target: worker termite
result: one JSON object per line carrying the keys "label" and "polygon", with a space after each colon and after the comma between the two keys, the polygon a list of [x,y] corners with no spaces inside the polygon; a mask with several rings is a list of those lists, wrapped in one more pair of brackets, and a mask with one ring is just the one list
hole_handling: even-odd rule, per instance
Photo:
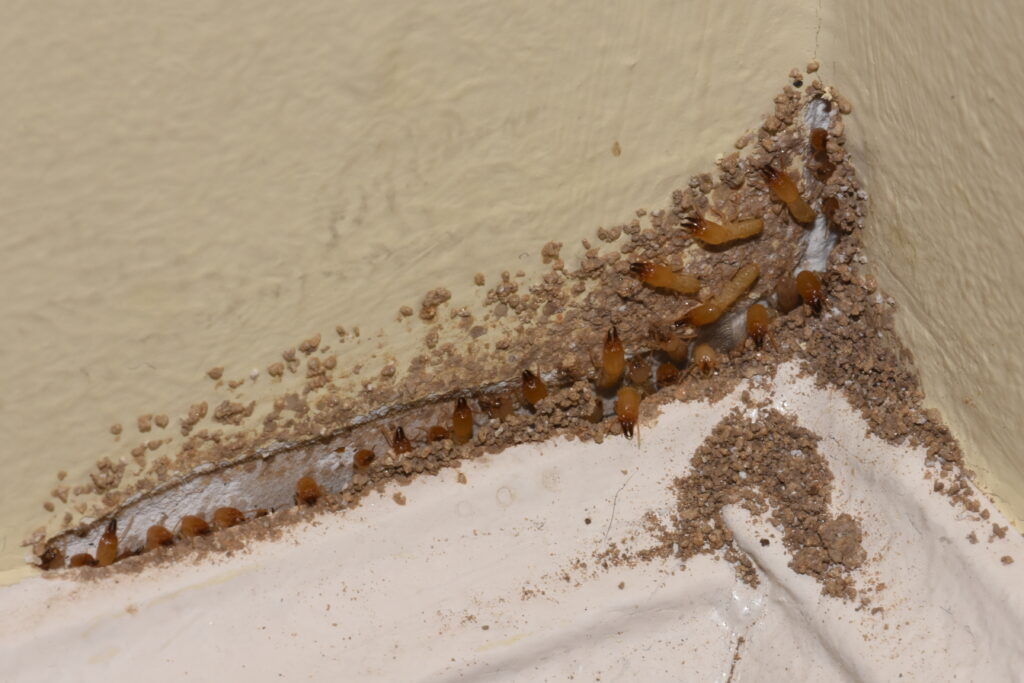
{"label": "worker termite", "polygon": [[450,438],[450,431],[445,427],[441,425],[432,425],[427,431],[425,435],[426,440],[431,443],[441,441]]}
{"label": "worker termite", "polygon": [[147,531],[145,547],[145,551],[150,551],[162,546],[169,546],[173,544],[174,540],[173,534],[165,527],[161,525],[151,525]]}
{"label": "worker termite", "polygon": [[595,424],[602,422],[604,418],[604,408],[602,398],[596,397],[592,406],[591,412],[587,417],[588,421]]}
{"label": "worker termite", "polygon": [[357,470],[366,470],[375,461],[376,457],[374,451],[367,449],[361,449],[354,454],[353,459],[353,468]]}
{"label": "worker termite", "polygon": [[775,288],[777,309],[784,314],[790,312],[801,304],[801,298],[798,291],[795,279],[791,276],[787,274],[780,277]]}
{"label": "worker termite", "polygon": [[748,264],[741,267],[716,295],[686,312],[675,324],[679,326],[685,324],[700,326],[708,325],[718,320],[725,311],[742,295],[752,286],[761,273],[757,264]]}
{"label": "worker termite", "polygon": [[700,287],[699,279],[691,275],[676,273],[666,266],[650,262],[636,262],[631,264],[630,269],[641,281],[652,287],[668,289],[683,294],[692,294],[697,292]]}
{"label": "worker termite", "polygon": [[86,566],[96,566],[96,561],[90,553],[79,553],[71,557],[69,561],[69,567],[74,568]]}
{"label": "worker termite", "polygon": [[64,557],[63,553],[60,549],[53,547],[48,547],[44,552],[40,558],[40,562],[39,567],[44,570],[49,570],[64,568]]}
{"label": "worker termite", "polygon": [[222,507],[215,510],[212,516],[213,525],[218,529],[225,529],[236,526],[245,520],[245,516],[243,512],[233,507]]}
{"label": "worker termite", "polygon": [[618,335],[616,327],[613,326],[607,334],[602,351],[597,384],[600,389],[611,389],[619,383],[625,368],[625,354],[623,345]]}
{"label": "worker termite", "polygon": [[693,351],[693,356],[691,370],[697,368],[706,376],[717,368],[718,353],[708,343],[701,343],[696,345]]}
{"label": "worker termite", "polygon": [[808,305],[815,314],[820,313],[825,297],[820,278],[814,272],[805,270],[798,273],[796,280],[796,285],[800,296],[804,303]]}
{"label": "worker termite", "polygon": [[810,143],[813,153],[813,165],[812,170],[816,178],[821,181],[825,181],[831,176],[835,169],[835,164],[829,159],[827,151],[828,132],[823,128],[816,128],[811,130],[810,137]]}
{"label": "worker termite", "polygon": [[812,223],[817,215],[802,197],[796,184],[786,172],[777,171],[768,165],[763,171],[768,187],[777,198],[786,204],[794,219],[800,223]]}
{"label": "worker termite", "polygon": [[644,386],[649,384],[651,376],[651,368],[650,364],[645,357],[637,355],[630,358],[627,364],[628,369],[627,374],[629,381],[638,386]]}
{"label": "worker termite", "polygon": [[394,428],[393,436],[387,440],[391,448],[395,454],[404,454],[410,452],[413,448],[412,444],[406,436],[404,430],[400,425]]}
{"label": "worker termite", "polygon": [[458,397],[453,413],[452,422],[452,432],[453,440],[458,444],[465,444],[471,440],[473,433],[473,415],[467,400],[463,397]]}
{"label": "worker termite", "polygon": [[815,128],[811,130],[809,138],[810,144],[814,152],[822,152],[826,151],[826,147],[828,136],[827,130],[823,128]]}
{"label": "worker termite", "polygon": [[665,353],[674,363],[681,364],[685,363],[688,355],[688,344],[677,335],[668,330],[661,329],[652,325],[650,331],[650,335],[656,346]]}
{"label": "worker termite", "polygon": [[656,381],[659,387],[663,387],[674,383],[678,380],[679,372],[675,365],[669,362],[665,362],[658,366],[656,373]]}
{"label": "worker termite", "polygon": [[309,476],[303,476],[298,481],[296,485],[295,496],[295,504],[314,505],[318,501],[322,494],[320,487],[314,478]]}
{"label": "worker termite", "polygon": [[755,303],[748,308],[746,314],[746,328],[747,334],[753,341],[756,347],[760,348],[766,339],[770,340],[773,346],[776,346],[774,339],[770,332],[769,323],[769,314],[767,309],[763,305]]}
{"label": "worker termite", "polygon": [[683,228],[693,237],[707,244],[718,245],[755,236],[762,232],[764,223],[761,218],[744,219],[733,222],[716,223],[696,214],[682,221]]}
{"label": "worker termite", "polygon": [[114,563],[117,558],[118,543],[117,532],[117,519],[111,519],[108,524],[97,545],[96,554],[96,561],[98,566],[103,567]]}
{"label": "worker termite", "polygon": [[522,371],[522,392],[524,400],[529,406],[533,407],[540,401],[547,397],[548,393],[546,385],[539,374],[535,374],[528,369]]}
{"label": "worker termite", "polygon": [[210,533],[211,527],[205,520],[200,517],[192,515],[184,515],[179,524],[179,533],[184,538],[192,538]]}
{"label": "worker termite", "polygon": [[639,409],[641,398],[640,392],[636,388],[629,386],[624,386],[618,390],[615,402],[615,411],[625,436],[631,439],[638,421]]}
{"label": "worker termite", "polygon": [[489,418],[502,420],[511,415],[515,408],[513,401],[506,393],[495,395],[486,395],[478,397],[478,403],[481,409],[487,414]]}

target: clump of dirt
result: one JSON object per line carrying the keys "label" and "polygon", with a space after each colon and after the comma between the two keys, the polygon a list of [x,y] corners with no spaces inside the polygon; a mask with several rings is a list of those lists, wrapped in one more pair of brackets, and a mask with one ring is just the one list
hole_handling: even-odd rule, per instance
{"label": "clump of dirt", "polygon": [[819,437],[798,425],[795,418],[764,407],[752,422],[738,408],[720,422],[691,458],[692,472],[675,480],[676,508],[668,522],[648,514],[647,522],[659,545],[629,554],[615,547],[597,556],[599,561],[619,564],[626,561],[675,556],[684,562],[698,554],[718,554],[734,564],[738,577],[755,587],[760,581],[750,558],[735,544],[734,537],[721,515],[724,507],[735,504],[758,516],[765,516],[770,523],[782,531],[784,544],[793,556],[789,566],[798,573],[809,575],[821,582],[825,595],[854,599],[857,592],[849,572],[863,565],[866,558],[859,523],[846,513],[834,516],[829,512],[833,476],[824,457],[816,450]]}

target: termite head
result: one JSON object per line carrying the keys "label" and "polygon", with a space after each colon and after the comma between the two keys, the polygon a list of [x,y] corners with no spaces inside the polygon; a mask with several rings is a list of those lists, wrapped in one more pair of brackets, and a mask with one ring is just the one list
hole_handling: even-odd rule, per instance
{"label": "termite head", "polygon": [[[361,449],[356,452],[353,457],[353,467],[357,470],[365,470],[373,463],[376,458],[374,451],[367,449]],[[447,430],[445,430],[446,436],[447,434]]]}
{"label": "termite head", "polygon": [[448,429],[441,425],[433,425],[426,431],[426,440],[429,442],[435,442],[442,441],[449,438],[450,434]]}
{"label": "termite head", "polygon": [[778,182],[780,178],[780,174],[776,169],[769,165],[765,165],[760,170],[766,182],[770,185]]}
{"label": "termite head", "polygon": [[698,369],[706,376],[717,368],[717,353],[708,343],[701,343],[694,348],[693,355],[693,360],[694,366]]}
{"label": "termite head", "polygon": [[649,262],[635,262],[630,265],[630,271],[642,279],[650,278],[653,274],[654,268],[654,264]]}
{"label": "termite head", "polygon": [[824,302],[825,296],[820,278],[814,272],[805,270],[799,273],[796,278],[796,285],[800,296],[804,302],[811,308],[814,313],[820,313]]}
{"label": "termite head", "polygon": [[108,523],[105,530],[104,535],[115,536],[117,531],[117,522],[116,518],[112,518]]}
{"label": "termite head", "polygon": [[621,341],[617,332],[617,328],[614,324],[609,331],[606,336],[606,350],[616,345],[620,348],[622,346]]}
{"label": "termite head", "polygon": [[63,568],[64,564],[64,557],[62,551],[55,547],[48,547],[43,553],[40,558],[40,569],[49,570]]}
{"label": "termite head", "polygon": [[680,226],[692,236],[699,238],[709,228],[708,223],[703,216],[697,214],[693,214],[682,219]]}

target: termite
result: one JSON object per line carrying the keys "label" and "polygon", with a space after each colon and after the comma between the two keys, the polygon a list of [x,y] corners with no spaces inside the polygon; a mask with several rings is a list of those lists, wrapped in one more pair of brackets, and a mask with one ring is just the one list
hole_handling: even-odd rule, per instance
{"label": "termite", "polygon": [[691,275],[676,273],[666,266],[650,262],[636,262],[631,264],[630,269],[641,281],[652,287],[668,289],[683,294],[692,294],[697,292],[700,287],[699,279]]}
{"label": "termite", "polygon": [[698,326],[708,325],[718,320],[721,316],[734,302],[750,288],[760,275],[758,264],[751,263],[741,267],[716,295],[686,312],[683,317],[676,321],[677,326],[687,324]]}
{"label": "termite", "polygon": [[657,347],[667,354],[674,363],[681,364],[686,362],[688,353],[688,344],[679,337],[670,331],[666,331],[653,326],[650,328],[650,335]]}
{"label": "termite", "polygon": [[64,557],[63,553],[60,549],[53,547],[49,547],[44,552],[40,558],[40,568],[46,570],[60,569],[64,567]]}
{"label": "termite", "polygon": [[827,148],[828,132],[823,128],[816,128],[811,130],[810,137],[810,144],[813,151],[814,166],[813,170],[815,177],[822,181],[827,180],[835,170],[835,166],[828,157]]}
{"label": "termite", "polygon": [[768,310],[763,305],[755,303],[748,308],[746,314],[746,328],[748,336],[752,339],[756,347],[760,348],[766,339],[770,340],[775,347],[774,337],[770,334]]}
{"label": "termite", "polygon": [[784,275],[780,277],[775,289],[777,306],[778,310],[784,314],[791,311],[800,305],[801,299],[797,287],[795,279],[789,275]]}
{"label": "termite", "polygon": [[295,504],[314,505],[318,501],[322,494],[321,490],[315,479],[309,476],[302,476],[296,484],[295,495]]}
{"label": "termite", "polygon": [[117,519],[111,519],[108,524],[97,545],[96,554],[96,561],[98,566],[103,567],[114,563],[117,558],[118,543],[117,532]]}
{"label": "termite", "polygon": [[366,470],[375,461],[376,457],[374,451],[367,449],[361,449],[354,454],[353,459],[353,468],[357,470]]}
{"label": "termite", "polygon": [[96,561],[90,553],[80,553],[71,557],[69,561],[69,567],[73,568],[87,566],[96,566]]}
{"label": "termite", "polygon": [[716,223],[696,214],[684,220],[682,224],[685,230],[693,237],[707,244],[718,245],[733,241],[752,237],[762,232],[764,223],[761,218],[744,219],[733,222]]}
{"label": "termite", "polygon": [[452,424],[453,424],[452,431],[453,440],[458,444],[465,444],[471,440],[473,433],[473,415],[467,400],[463,397],[458,397],[453,413]]}
{"label": "termite", "polygon": [[808,305],[814,313],[820,313],[825,297],[820,278],[814,272],[805,270],[798,273],[796,280],[796,285],[800,296],[804,303]]}
{"label": "termite", "polygon": [[592,410],[588,416],[588,421],[595,424],[602,422],[604,418],[604,409],[603,402],[600,397],[596,397],[592,406]]}
{"label": "termite", "polygon": [[492,419],[503,419],[509,416],[513,412],[515,407],[511,399],[508,394],[504,394],[494,395],[479,396],[478,403],[481,409]]}
{"label": "termite", "polygon": [[528,369],[522,371],[522,392],[524,401],[532,407],[548,396],[548,392],[546,385],[539,374],[535,374]]}
{"label": "termite", "polygon": [[634,385],[643,386],[649,383],[651,376],[651,367],[647,359],[642,356],[632,356],[628,362],[628,378]]}
{"label": "termite", "polygon": [[679,372],[674,364],[667,362],[658,366],[656,373],[656,381],[659,387],[663,387],[675,383],[678,379]]}
{"label": "termite", "polygon": [[818,153],[826,151],[826,147],[828,136],[827,130],[823,128],[813,128],[810,133],[810,144],[813,150]]}
{"label": "termite", "polygon": [[631,439],[638,420],[639,406],[641,399],[640,393],[636,388],[629,386],[624,386],[618,390],[615,402],[615,411],[625,436]]}
{"label": "termite", "polygon": [[602,389],[610,389],[617,385],[623,374],[625,367],[625,354],[623,345],[618,335],[616,327],[614,325],[607,334],[602,351],[599,377],[597,383],[598,387]]}
{"label": "termite", "polygon": [[766,166],[763,170],[768,187],[777,198],[786,204],[794,219],[800,223],[812,223],[816,217],[816,213],[802,197],[796,184],[786,172],[777,171],[770,166]]}
{"label": "termite", "polygon": [[233,507],[222,507],[215,510],[212,517],[213,525],[218,529],[225,529],[236,526],[245,520],[245,516],[243,512]]}
{"label": "termite", "polygon": [[698,368],[706,376],[717,368],[718,353],[708,343],[701,343],[696,345],[693,351],[693,357],[691,369]]}
{"label": "termite", "polygon": [[427,431],[425,437],[428,442],[438,442],[450,438],[450,431],[445,427],[441,425],[432,425]]}
{"label": "termite", "polygon": [[401,426],[397,426],[394,430],[393,437],[389,440],[389,444],[395,454],[404,454],[410,452],[413,448],[412,444],[406,436],[404,430]]}
{"label": "termite", "polygon": [[172,545],[174,541],[173,534],[165,527],[161,525],[152,525],[147,531],[145,547],[145,551],[150,551],[158,547]]}
{"label": "termite", "polygon": [[193,515],[184,515],[179,524],[179,533],[184,538],[192,538],[210,533],[211,529],[210,525],[203,518]]}

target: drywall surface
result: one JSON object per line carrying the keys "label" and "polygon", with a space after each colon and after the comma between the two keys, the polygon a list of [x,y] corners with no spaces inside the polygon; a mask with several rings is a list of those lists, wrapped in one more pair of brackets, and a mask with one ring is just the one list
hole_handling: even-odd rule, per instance
{"label": "drywall surface", "polygon": [[849,120],[850,144],[872,203],[871,227],[865,238],[882,286],[900,302],[899,331],[915,356],[930,404],[939,407],[985,487],[1019,527],[1024,519],[1024,362],[1017,346],[1024,314],[1021,260],[1024,255],[1024,230],[1019,215],[1024,195],[1024,128],[1019,113],[1023,103],[1019,83],[1024,65],[1019,39],[1024,29],[1024,6],[1005,2],[868,2],[830,3],[823,15],[824,64],[827,74],[856,105]]}
{"label": "drywall surface", "polygon": [[[255,543],[247,552],[92,582],[63,578],[37,578],[0,590],[0,652],[8,681],[131,680],[143,669],[151,681],[336,679],[400,681],[729,680],[779,681],[1012,680],[1024,665],[1018,635],[1024,623],[1023,540],[1017,533],[988,543],[991,523],[965,519],[925,478],[924,452],[863,437],[867,425],[837,392],[814,388],[814,381],[789,364],[771,381],[753,381],[718,403],[666,404],[657,423],[644,423],[642,444],[616,436],[601,444],[557,441],[519,446],[462,465],[465,483],[458,483],[455,469],[372,494],[356,509],[320,517],[316,525],[289,529],[280,541]],[[756,565],[761,583],[755,588],[738,581],[733,565],[698,555],[682,570],[677,557],[602,568],[594,552],[655,544],[643,519],[649,510],[665,521],[678,509],[670,481],[689,472],[691,454],[722,418],[738,407],[755,423],[760,413],[738,399],[747,388],[822,437],[817,447],[835,473],[833,507],[862,519],[868,562],[852,574],[861,592],[855,602],[823,597],[819,583],[790,569],[780,530],[735,504],[724,509],[725,526]]]}
{"label": "drywall surface", "polygon": [[[417,319],[396,323],[397,310],[438,285],[452,289],[452,305],[472,305],[484,290],[471,284],[478,270],[492,284],[502,270],[538,271],[540,247],[549,239],[564,240],[569,260],[597,226],[626,222],[637,208],[661,207],[690,174],[709,169],[743,131],[758,125],[790,68],[804,64],[816,51],[817,3],[805,0],[769,4],[742,2],[477,3],[448,0],[426,3],[314,2],[296,6],[260,0],[241,7],[192,0],[158,8],[105,0],[87,6],[66,2],[9,5],[0,11],[0,83],[9,104],[0,110],[0,257],[0,431],[3,435],[0,570],[21,567],[25,532],[48,522],[51,532],[66,508],[41,508],[61,469],[70,484],[84,483],[88,467],[99,457],[125,458],[138,441],[170,439],[153,456],[175,449],[175,423],[191,402],[220,400],[203,374],[210,366],[226,365],[225,378],[246,378],[238,399],[259,400],[272,392],[264,370],[283,350],[318,332],[333,344],[335,325],[361,326],[362,336],[341,346],[343,363],[363,362],[383,344],[401,360],[421,337]],[[168,430],[139,435],[135,416],[163,412],[172,418]],[[123,423],[124,436],[116,443],[108,428]]]}

